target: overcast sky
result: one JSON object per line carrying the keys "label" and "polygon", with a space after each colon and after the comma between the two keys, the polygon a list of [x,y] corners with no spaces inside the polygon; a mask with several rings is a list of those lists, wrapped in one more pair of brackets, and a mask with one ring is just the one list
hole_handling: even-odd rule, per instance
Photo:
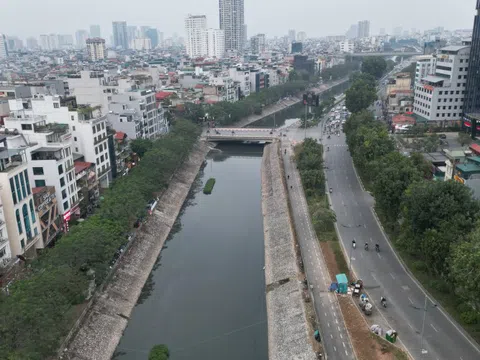
{"label": "overcast sky", "polygon": [[[473,27],[473,19],[475,11],[475,0],[344,0],[245,0],[245,20],[249,37],[258,33],[264,33],[269,37],[286,35],[288,28],[306,32],[309,37],[344,34],[350,25],[360,20],[371,20],[371,33],[376,34],[381,27],[391,34],[394,27],[401,26],[405,30],[418,29],[423,30],[441,26],[447,29],[469,29]],[[101,0],[3,0],[0,9],[0,32],[11,36],[16,35],[22,38],[47,33],[74,34],[77,29],[88,29],[90,24],[100,24],[103,38],[111,35],[111,21],[124,20],[130,25],[144,25],[158,28],[167,38],[175,32],[184,37],[184,19],[187,14],[207,14],[208,27],[218,27],[218,0],[117,0],[113,1]]]}

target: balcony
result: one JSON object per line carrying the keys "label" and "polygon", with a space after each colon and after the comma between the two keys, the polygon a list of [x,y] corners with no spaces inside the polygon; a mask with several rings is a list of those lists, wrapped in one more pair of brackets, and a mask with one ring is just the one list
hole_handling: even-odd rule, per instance
{"label": "balcony", "polygon": [[95,138],[94,139],[94,145],[98,145],[101,142],[107,139],[108,136],[106,135],[101,135]]}
{"label": "balcony", "polygon": [[39,161],[52,160],[59,161],[65,158],[62,154],[62,149],[57,148],[53,148],[43,147],[31,153],[31,157],[32,161]]}
{"label": "balcony", "polygon": [[99,179],[110,171],[111,167],[109,166],[108,166],[104,169],[106,170],[101,171],[103,170],[99,170],[98,175],[98,177]]}
{"label": "balcony", "polygon": [[0,246],[1,246],[8,242],[8,238],[6,238],[2,236],[0,236]]}

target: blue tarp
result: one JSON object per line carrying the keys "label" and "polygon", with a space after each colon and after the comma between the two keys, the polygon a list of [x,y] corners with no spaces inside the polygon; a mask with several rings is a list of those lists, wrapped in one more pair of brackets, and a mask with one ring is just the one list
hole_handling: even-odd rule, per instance
{"label": "blue tarp", "polygon": [[338,285],[338,292],[341,293],[347,293],[348,287],[348,282],[347,278],[345,274],[338,274],[337,273],[336,278]]}

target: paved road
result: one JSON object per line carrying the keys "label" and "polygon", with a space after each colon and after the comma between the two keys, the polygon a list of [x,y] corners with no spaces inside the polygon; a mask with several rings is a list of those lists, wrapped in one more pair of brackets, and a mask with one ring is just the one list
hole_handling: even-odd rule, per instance
{"label": "paved road", "polygon": [[[290,142],[287,140],[282,142],[282,152],[284,159],[285,171],[286,175],[291,177],[287,180],[289,187],[289,197],[293,210],[293,215],[297,237],[300,245],[308,283],[313,286],[312,295],[313,293],[314,305],[319,321],[323,345],[328,359],[343,360],[350,360],[355,358],[347,332],[345,328],[341,311],[335,294],[329,292],[328,288],[331,282],[327,268],[315,233],[312,226],[303,189],[296,166],[291,159],[292,152],[291,151]],[[285,156],[285,149],[288,151]]]}
{"label": "paved road", "polygon": [[[425,294],[413,279],[407,273],[390,247],[372,211],[373,198],[363,190],[356,176],[350,155],[345,144],[344,133],[340,137],[334,136],[329,139],[323,138],[323,143],[331,149],[326,154],[326,166],[330,169],[327,173],[329,187],[333,187],[332,205],[337,217],[337,224],[342,243],[349,253],[352,239],[357,241],[357,249],[352,251],[352,265],[355,272],[364,282],[372,299],[376,305],[376,311],[380,311],[391,326],[398,331],[400,339],[415,359],[436,360],[461,360],[480,359],[480,351],[444,313],[439,307],[435,307],[430,299],[427,300],[427,311],[424,312]],[[377,242],[380,246],[382,252],[365,251],[362,245],[367,242],[372,250]],[[381,295],[387,298],[389,308],[385,309],[378,306]],[[425,316],[424,339],[423,345],[421,335],[424,314]],[[422,354],[422,348],[428,352]]]}

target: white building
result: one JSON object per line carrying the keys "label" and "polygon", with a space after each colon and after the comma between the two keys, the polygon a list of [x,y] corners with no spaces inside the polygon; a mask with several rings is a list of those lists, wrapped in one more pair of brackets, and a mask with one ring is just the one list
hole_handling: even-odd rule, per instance
{"label": "white building", "polygon": [[368,38],[370,35],[370,21],[366,20],[362,21],[359,21],[358,24],[358,38]]}
{"label": "white building", "polygon": [[10,262],[12,257],[8,236],[5,219],[4,214],[4,210],[3,205],[0,200],[0,214],[0,268],[6,266]]}
{"label": "white building", "polygon": [[340,49],[341,52],[346,53],[354,53],[354,41],[353,41],[346,39],[347,40],[342,41],[339,43]]}
{"label": "white building", "polygon": [[123,93],[123,94],[112,95],[112,99],[109,104],[110,111],[107,116],[108,121],[114,130],[126,133],[129,139],[143,138],[146,139],[154,139],[163,134],[168,133],[168,126],[165,119],[163,107],[156,108],[155,92],[151,90],[137,90]]}
{"label": "white building", "polygon": [[97,61],[105,59],[106,52],[105,41],[104,39],[100,38],[90,38],[86,40],[86,44],[88,53],[90,60],[91,61]]}
{"label": "white building", "polygon": [[266,48],[266,39],[265,34],[257,34],[251,38],[251,48],[253,53],[256,54],[261,54],[265,52]]}
{"label": "white building", "polygon": [[37,115],[45,115],[47,123],[68,124],[73,137],[73,152],[84,156],[85,161],[95,163],[99,182],[102,187],[108,187],[111,179],[111,171],[108,151],[107,128],[106,130],[107,116],[101,114],[100,109],[88,105],[78,106],[71,104],[72,111],[66,106],[62,106],[60,96],[43,96],[39,95],[32,103],[33,112]]}
{"label": "white building", "polygon": [[242,68],[241,66],[238,67],[229,69],[229,75],[235,82],[239,83],[240,91],[240,96],[241,98],[250,96],[250,70],[246,68]]}
{"label": "white building", "polygon": [[78,192],[76,184],[72,146],[72,134],[67,124],[47,123],[47,115],[37,115],[33,110],[34,102],[44,102],[43,96],[38,96],[31,99],[24,100],[20,99],[8,100],[11,111],[10,117],[5,118],[5,127],[9,134],[7,138],[8,147],[17,148],[24,147],[28,162],[28,171],[32,187],[54,186],[58,203],[59,213],[63,215],[66,222],[70,215],[79,212],[78,199]]}
{"label": "white building", "polygon": [[434,121],[439,124],[452,123],[461,120],[463,109],[466,81],[469,63],[470,46],[450,46],[440,49],[437,58],[435,73],[434,75],[428,75],[415,84],[414,109],[416,116],[427,121]]}
{"label": "white building", "polygon": [[207,41],[206,36],[207,24],[206,15],[188,15],[185,21],[185,28],[187,37],[186,42],[186,51],[188,55],[192,58],[204,56],[207,54]]}
{"label": "white building", "polygon": [[231,52],[237,52],[241,53],[243,50],[245,45],[244,40],[245,38],[244,33],[245,29],[244,22],[244,0],[219,0],[219,19],[220,29],[225,30],[225,50]]}
{"label": "white building", "polygon": [[76,46],[78,49],[82,49],[85,48],[86,44],[86,42],[89,37],[88,31],[84,30],[79,30],[75,32],[76,42]]}
{"label": "white building", "polygon": [[116,72],[90,71],[81,71],[79,75],[69,76],[67,80],[71,95],[75,96],[78,104],[89,104],[92,106],[102,106],[103,113],[106,114],[109,109],[108,104],[112,99],[112,95],[122,93],[132,89],[135,85],[134,81],[127,77],[120,77]]}
{"label": "white building", "polygon": [[8,57],[8,53],[7,40],[5,35],[4,34],[0,34],[0,59],[4,59],[4,58]]}
{"label": "white building", "polygon": [[436,60],[436,56],[428,55],[424,55],[422,56],[418,56],[416,59],[416,67],[415,80],[415,84],[420,83],[420,80],[425,77],[429,75],[433,75],[435,72]]}
{"label": "white building", "polygon": [[138,51],[147,50],[151,50],[152,46],[151,45],[151,39],[147,38],[135,38],[132,43],[132,46],[134,50],[140,50]]}
{"label": "white building", "polygon": [[206,32],[206,53],[208,57],[213,57],[219,59],[224,57],[225,51],[225,38],[224,31],[219,29],[207,29]]}
{"label": "white building", "polygon": [[297,37],[297,41],[302,42],[304,42],[306,40],[307,36],[305,32],[301,31],[302,32],[298,32]]}
{"label": "white building", "polygon": [[[3,205],[2,209],[5,221],[6,233],[2,223],[0,227],[1,244],[4,244],[8,233],[8,238],[11,257],[15,257],[18,255],[23,255],[29,258],[36,256],[36,250],[44,247],[43,241],[40,228],[40,222],[37,218],[34,206],[34,202],[27,165],[27,159],[24,149],[16,149],[8,148],[6,138],[0,139],[0,197]],[[6,248],[4,258],[8,255]],[[0,249],[3,249],[3,245],[0,245]]]}

